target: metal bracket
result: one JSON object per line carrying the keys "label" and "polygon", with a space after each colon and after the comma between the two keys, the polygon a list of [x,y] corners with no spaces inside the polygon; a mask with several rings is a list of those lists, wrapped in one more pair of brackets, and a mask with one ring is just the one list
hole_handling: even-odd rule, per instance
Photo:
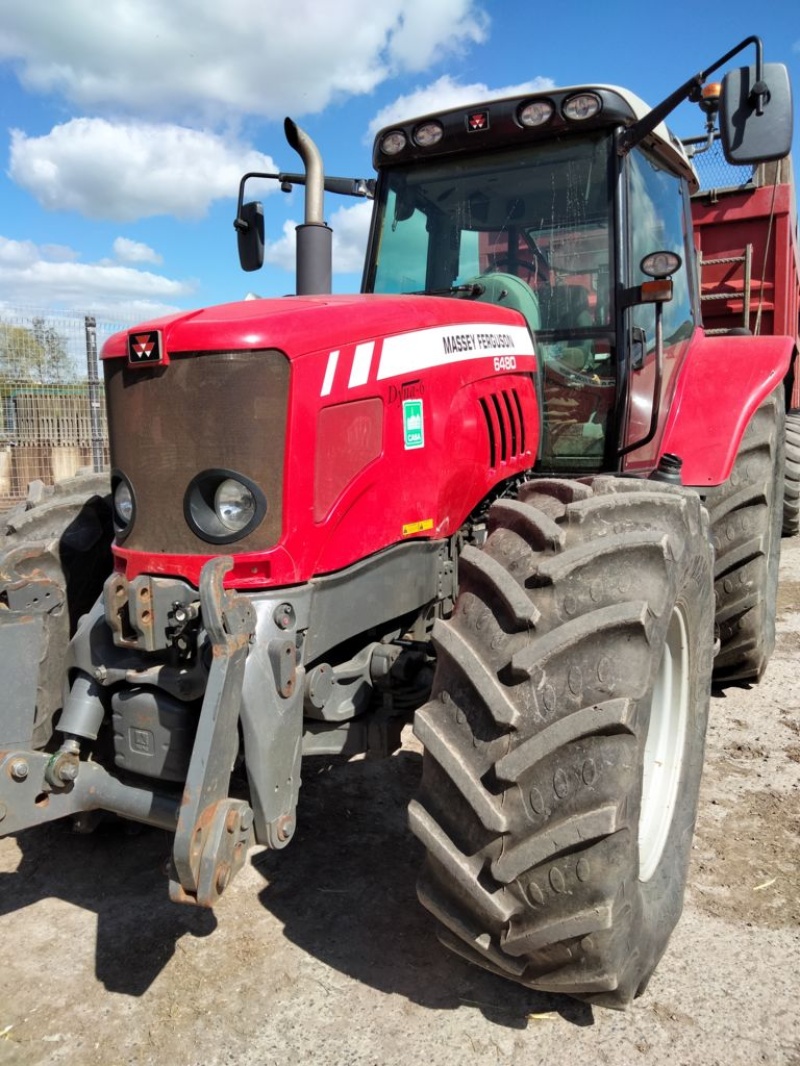
{"label": "metal bracket", "polygon": [[0,591],[0,601],[5,603],[9,611],[17,613],[46,613],[54,610],[63,604],[65,599],[65,590],[54,581],[45,578],[40,580],[32,579],[6,584]]}
{"label": "metal bracket", "polygon": [[75,773],[70,780],[61,779],[57,788],[47,776],[51,762],[55,757],[46,752],[19,749],[0,752],[0,837],[71,815],[100,810],[112,811],[124,817],[172,831],[175,825],[177,814],[177,804],[173,796],[123,784],[97,763],[84,761],[74,763]]}
{"label": "metal bracket", "polygon": [[239,742],[238,723],[246,659],[255,630],[256,615],[248,598],[223,589],[224,575],[232,568],[233,560],[228,557],[217,557],[206,563],[201,573],[200,596],[203,623],[212,645],[213,656],[179,815],[173,850],[174,875],[169,883],[172,901],[212,906],[242,863],[253,838],[251,809],[245,802],[228,799],[230,777]]}
{"label": "metal bracket", "polygon": [[[194,892],[188,892],[172,875],[170,881],[170,896],[173,902],[189,903],[209,907],[213,906],[244,863],[247,854],[254,841],[253,827],[253,812],[244,800],[227,799],[221,801],[204,811],[208,816],[201,825],[196,826],[191,848],[191,858],[196,875],[197,887]],[[178,872],[173,854],[173,874]]]}
{"label": "metal bracket", "polygon": [[268,647],[268,652],[275,676],[275,682],[277,690],[284,699],[290,698],[295,690],[297,676],[296,663],[297,648],[295,642],[291,640],[281,640],[276,638],[270,641]]}

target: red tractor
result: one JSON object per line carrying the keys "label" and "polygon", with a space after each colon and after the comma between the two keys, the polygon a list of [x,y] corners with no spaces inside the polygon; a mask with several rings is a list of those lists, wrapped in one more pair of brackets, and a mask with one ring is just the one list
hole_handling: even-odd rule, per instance
{"label": "red tractor", "polygon": [[[298,230],[298,295],[181,313],[114,336],[103,348],[111,453],[111,490],[76,506],[68,492],[9,520],[1,566],[5,699],[0,720],[0,831],[7,833],[69,815],[89,824],[98,810],[175,831],[169,893],[174,900],[213,906],[255,843],[282,849],[293,837],[303,755],[393,751],[411,714],[425,751],[420,795],[410,805],[410,825],[428,851],[418,895],[441,924],[441,940],[471,961],[530,987],[622,1006],[644,989],[680,913],[698,794],[711,683],[760,678],[772,650],[784,468],[784,419],[794,380],[797,337],[703,330],[691,210],[697,179],[683,147],[662,124],[667,114],[745,47],[755,46],[755,65],[728,71],[720,93],[720,135],[728,158],[737,165],[785,157],[790,150],[791,96],[785,67],[763,63],[760,40],[751,37],[651,110],[624,89],[591,85],[454,109],[385,128],[375,140],[376,183],[325,177],[315,145],[287,119],[288,138],[304,160],[306,173],[279,178],[306,187],[306,221]],[[323,190],[375,195],[362,294],[330,296],[330,231],[323,221]],[[264,237],[262,205],[245,201],[243,180],[236,223],[243,267],[261,265]]]}

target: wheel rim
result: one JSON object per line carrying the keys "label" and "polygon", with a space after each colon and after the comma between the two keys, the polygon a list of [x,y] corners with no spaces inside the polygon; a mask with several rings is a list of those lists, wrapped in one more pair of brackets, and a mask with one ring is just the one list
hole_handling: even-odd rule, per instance
{"label": "wheel rim", "polygon": [[649,881],[658,867],[673,819],[683,763],[688,715],[689,687],[689,650],[686,624],[682,610],[676,606],[671,618],[654,688],[644,758],[642,794],[638,841],[639,851],[639,879],[644,882]]}

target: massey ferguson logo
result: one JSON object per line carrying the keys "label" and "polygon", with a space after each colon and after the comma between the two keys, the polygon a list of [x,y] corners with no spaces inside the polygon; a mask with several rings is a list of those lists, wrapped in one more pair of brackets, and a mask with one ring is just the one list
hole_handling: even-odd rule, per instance
{"label": "massey ferguson logo", "polygon": [[161,336],[160,331],[149,331],[149,332],[129,334],[128,360],[130,364],[148,364],[159,363],[163,362]]}
{"label": "massey ferguson logo", "polygon": [[489,114],[488,110],[482,110],[470,113],[467,118],[467,126],[468,132],[476,132],[490,129]]}

